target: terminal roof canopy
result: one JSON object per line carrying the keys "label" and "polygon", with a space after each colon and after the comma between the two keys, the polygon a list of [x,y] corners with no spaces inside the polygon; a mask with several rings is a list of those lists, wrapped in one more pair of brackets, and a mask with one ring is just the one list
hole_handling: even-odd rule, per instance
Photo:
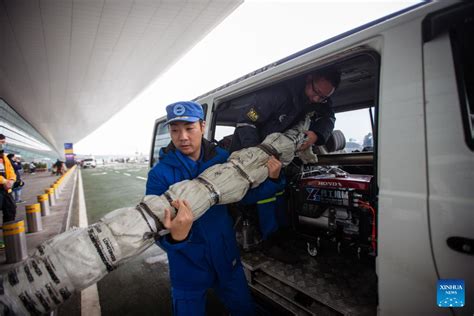
{"label": "terminal roof canopy", "polygon": [[127,104],[190,49],[244,1],[240,0],[161,0],[116,0],[112,1],[88,0],[51,0],[4,0],[0,6],[0,97],[33,126],[61,153],[64,142],[77,142],[97,128]]}

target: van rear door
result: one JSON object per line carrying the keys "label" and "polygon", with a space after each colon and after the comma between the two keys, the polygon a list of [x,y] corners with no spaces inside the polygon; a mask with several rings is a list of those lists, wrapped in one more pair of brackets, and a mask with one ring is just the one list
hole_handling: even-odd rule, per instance
{"label": "van rear door", "polygon": [[[474,53],[473,47],[474,29],[473,15],[474,5],[467,2],[429,15],[423,23],[423,56],[424,60],[426,129],[429,201],[429,216],[432,250],[436,265],[439,279],[459,279],[464,281],[465,307],[453,308],[455,314],[472,314],[474,310],[474,178],[474,131],[473,127],[474,117],[474,71],[473,67]],[[443,303],[437,300],[438,306]]]}

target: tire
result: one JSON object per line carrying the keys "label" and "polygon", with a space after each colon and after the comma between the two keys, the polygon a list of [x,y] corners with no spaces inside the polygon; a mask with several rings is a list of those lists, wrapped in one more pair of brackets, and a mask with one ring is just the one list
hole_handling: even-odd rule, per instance
{"label": "tire", "polygon": [[334,130],[332,133],[325,146],[328,152],[332,152],[343,149],[345,148],[346,142],[344,134],[339,130]]}

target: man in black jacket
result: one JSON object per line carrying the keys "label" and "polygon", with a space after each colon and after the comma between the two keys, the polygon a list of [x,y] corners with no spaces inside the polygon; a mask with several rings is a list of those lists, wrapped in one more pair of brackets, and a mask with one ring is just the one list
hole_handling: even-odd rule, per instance
{"label": "man in black jacket", "polygon": [[242,110],[239,115],[230,150],[231,152],[259,144],[268,135],[275,132],[282,132],[290,128],[304,118],[307,113],[315,111],[311,125],[307,133],[307,140],[299,149],[303,150],[315,144],[320,145],[325,144],[334,128],[335,117],[330,98],[340,83],[340,74],[335,68],[329,67],[299,78],[257,91],[250,97],[248,103]]}
{"label": "man in black jacket", "polygon": [[[324,145],[334,129],[335,117],[330,98],[340,83],[340,73],[335,69],[331,67],[319,70],[306,76],[297,78],[256,92],[247,98],[238,118],[230,149],[231,152],[258,145],[269,134],[277,132],[283,132],[299,122],[309,113],[313,112],[310,128],[306,131],[307,139],[298,150],[304,150],[313,145]],[[284,205],[284,190],[274,197],[263,199],[257,202],[257,209],[259,217],[259,224],[263,239],[263,250],[266,255],[286,263],[292,264],[297,262],[297,255],[290,250],[281,248],[282,231],[278,229],[287,225],[284,215],[285,211],[277,207],[277,200],[279,205]],[[278,212],[282,216],[277,216]]]}

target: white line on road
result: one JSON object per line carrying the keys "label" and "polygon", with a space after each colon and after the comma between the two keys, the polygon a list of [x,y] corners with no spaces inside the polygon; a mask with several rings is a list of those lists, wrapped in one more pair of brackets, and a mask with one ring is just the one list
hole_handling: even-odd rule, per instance
{"label": "white line on road", "polygon": [[131,174],[127,173],[122,173],[127,176],[131,176]]}
{"label": "white line on road", "polygon": [[103,173],[98,173],[90,174],[94,176],[97,175],[104,175],[108,173],[106,172],[101,172]]}
{"label": "white line on road", "polygon": [[136,178],[147,181],[147,178],[139,176],[136,176]]}
{"label": "white line on road", "polygon": [[160,262],[168,263],[168,258],[166,253],[163,253],[159,255],[146,258],[145,261],[148,264],[154,264]]}
{"label": "white line on road", "polygon": [[[80,297],[81,303],[81,315],[87,315],[96,316],[101,315],[101,310],[97,286],[98,285],[94,284],[89,287],[83,290]],[[80,171],[78,177],[78,211],[79,215],[78,226],[81,227],[87,227],[88,223],[87,212],[83,187],[82,176]]]}

